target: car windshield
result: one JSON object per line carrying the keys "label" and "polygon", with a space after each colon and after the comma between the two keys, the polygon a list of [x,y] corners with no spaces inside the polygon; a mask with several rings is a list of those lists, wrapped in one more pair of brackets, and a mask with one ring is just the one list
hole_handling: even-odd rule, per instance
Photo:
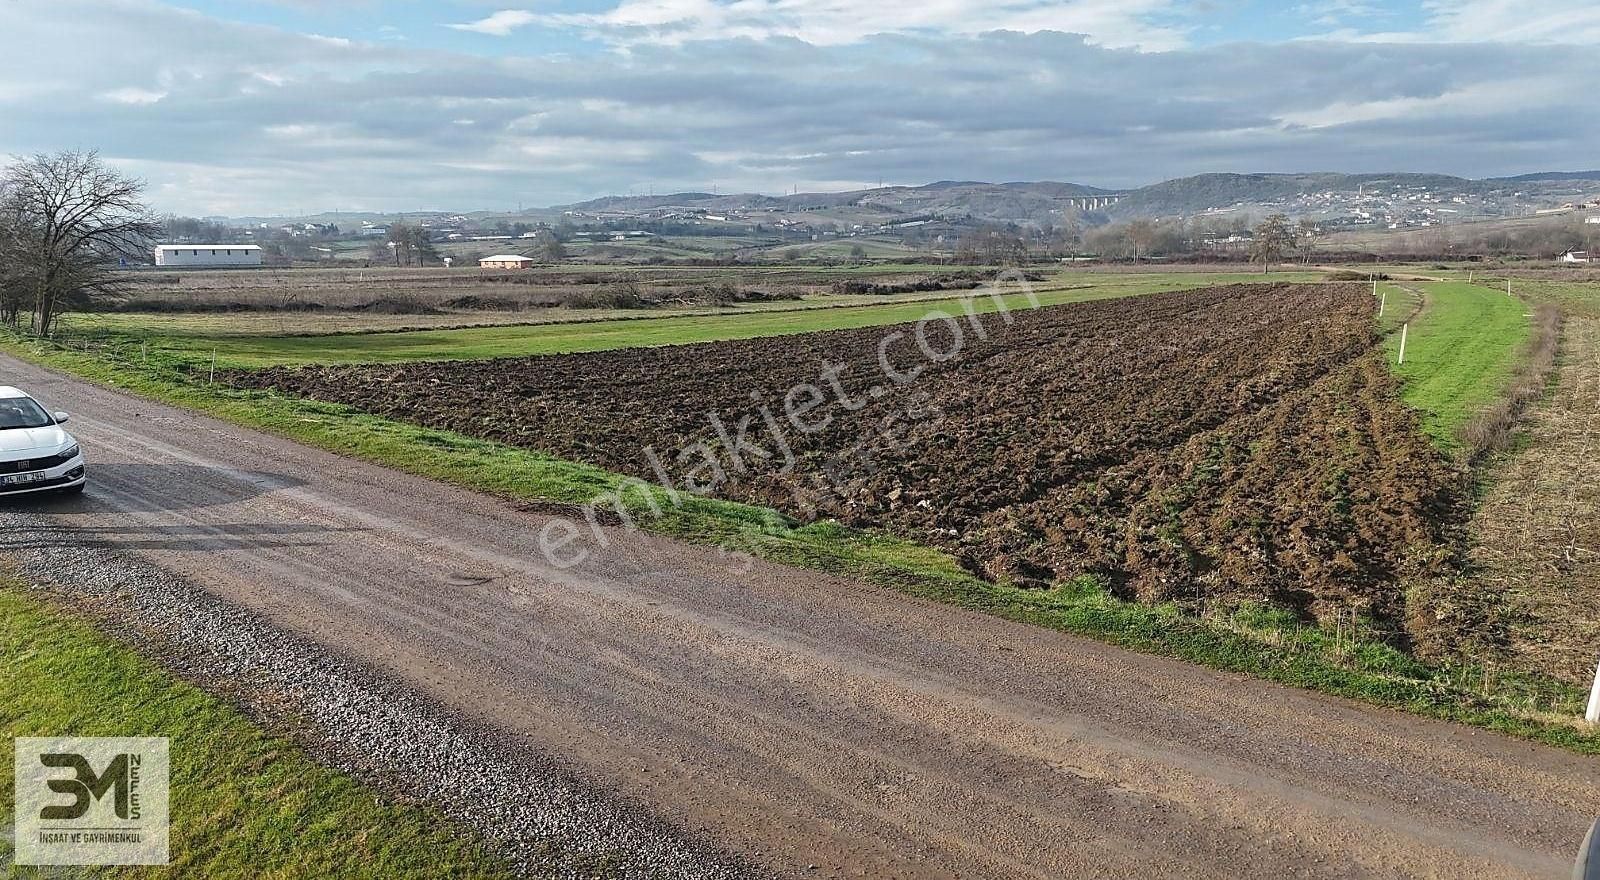
{"label": "car windshield", "polygon": [[0,402],[0,430],[35,428],[44,427],[54,423],[50,415],[34,401],[28,398],[2,398]]}

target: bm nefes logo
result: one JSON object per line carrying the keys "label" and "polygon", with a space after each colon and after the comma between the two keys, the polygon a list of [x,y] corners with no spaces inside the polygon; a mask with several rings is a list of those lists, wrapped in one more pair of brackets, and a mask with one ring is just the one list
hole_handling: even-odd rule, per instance
{"label": "bm nefes logo", "polygon": [[140,755],[124,753],[117,755],[103,773],[96,775],[88,759],[79,754],[52,753],[39,756],[41,763],[47,768],[71,768],[75,773],[75,779],[48,779],[47,786],[51,791],[71,796],[72,804],[46,806],[39,811],[41,820],[75,820],[87,815],[94,801],[114,792],[114,811],[117,818],[123,820],[136,820],[140,818],[138,789],[141,760]]}
{"label": "bm nefes logo", "polygon": [[15,862],[20,865],[160,865],[169,863],[170,756],[168,739],[160,737],[25,737],[15,740]]}

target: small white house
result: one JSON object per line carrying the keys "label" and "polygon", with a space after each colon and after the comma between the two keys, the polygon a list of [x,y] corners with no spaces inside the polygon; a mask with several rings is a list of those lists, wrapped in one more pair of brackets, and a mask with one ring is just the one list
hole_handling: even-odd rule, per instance
{"label": "small white house", "polygon": [[259,246],[237,244],[219,245],[159,245],[154,249],[155,264],[159,266],[180,267],[222,267],[262,267],[262,250]]}
{"label": "small white house", "polygon": [[1596,225],[1600,225],[1600,215],[1588,217],[1585,221],[1586,224]]}
{"label": "small white house", "polygon": [[1573,250],[1569,250],[1561,256],[1560,261],[1566,263],[1579,263],[1586,264],[1592,261],[1589,253],[1585,251]]}

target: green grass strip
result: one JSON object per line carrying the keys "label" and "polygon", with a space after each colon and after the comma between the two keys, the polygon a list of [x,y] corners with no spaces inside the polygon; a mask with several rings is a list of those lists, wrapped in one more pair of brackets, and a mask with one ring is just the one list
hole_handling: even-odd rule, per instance
{"label": "green grass strip", "polygon": [[[1404,381],[1403,400],[1422,413],[1424,430],[1446,451],[1457,449],[1457,431],[1471,418],[1500,395],[1511,380],[1519,355],[1532,332],[1531,307],[1501,290],[1458,282],[1421,285],[1427,298],[1423,310],[1411,321],[1406,338],[1405,362],[1393,368]],[[1398,357],[1400,336],[1394,333],[1385,343],[1392,364]]]}
{"label": "green grass strip", "polygon": [[[508,866],[465,830],[429,808],[386,802],[351,777],[317,764],[290,743],[264,733],[232,707],[173,677],[71,614],[26,594],[15,582],[0,580],[0,725],[8,739],[29,736],[169,736],[171,755],[172,866],[95,870],[95,876],[240,878],[311,877],[394,878],[497,878],[514,876]],[[0,763],[0,820],[9,828],[14,808],[13,765],[9,752]],[[32,871],[10,864],[11,847],[0,837],[0,877],[35,876]]]}

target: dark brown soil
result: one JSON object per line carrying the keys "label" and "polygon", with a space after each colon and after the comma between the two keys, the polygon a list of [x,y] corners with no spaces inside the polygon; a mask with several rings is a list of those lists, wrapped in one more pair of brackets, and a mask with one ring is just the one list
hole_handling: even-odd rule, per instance
{"label": "dark brown soil", "polygon": [[[776,508],[802,519],[827,517],[916,537],[951,551],[976,574],[1030,585],[1092,572],[1139,599],[1260,598],[1313,614],[1354,605],[1380,618],[1397,619],[1402,600],[1396,581],[1444,562],[1457,482],[1449,464],[1422,437],[1375,354],[1371,302],[1362,285],[1249,285],[1090,303],[929,323],[924,341],[935,355],[962,341],[958,356],[940,362],[919,351],[913,324],[730,342],[493,361],[280,369],[232,376],[233,383],[350,404],[377,414],[567,456],[658,482],[649,449],[674,484]],[[818,430],[801,432],[785,417],[784,399],[825,399],[802,420]],[[880,365],[880,349],[897,372],[923,371],[904,385],[888,379]],[[743,424],[750,442],[734,442]]]}

